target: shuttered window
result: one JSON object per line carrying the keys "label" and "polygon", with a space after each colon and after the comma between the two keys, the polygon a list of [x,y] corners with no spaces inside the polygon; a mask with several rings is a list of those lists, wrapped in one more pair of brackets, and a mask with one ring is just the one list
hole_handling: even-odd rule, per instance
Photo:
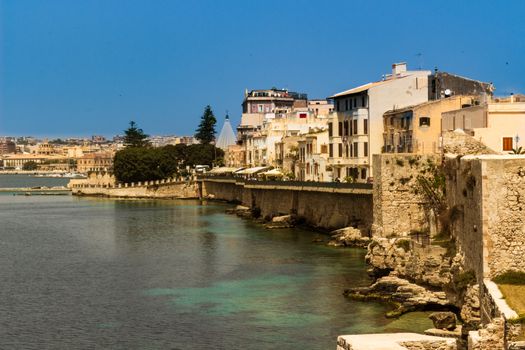
{"label": "shuttered window", "polygon": [[513,138],[511,137],[504,137],[503,140],[503,151],[512,151],[513,147]]}

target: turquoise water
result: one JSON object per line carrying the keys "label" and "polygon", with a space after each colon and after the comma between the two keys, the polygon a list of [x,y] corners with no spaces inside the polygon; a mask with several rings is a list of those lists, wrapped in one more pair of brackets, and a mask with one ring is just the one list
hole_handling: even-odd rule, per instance
{"label": "turquoise water", "polygon": [[300,229],[266,230],[257,224],[224,214],[227,205],[194,201],[175,201],[115,200],[71,197],[18,197],[0,196],[0,277],[3,282],[0,291],[0,348],[27,349],[265,349],[333,349],[338,334],[430,329],[431,324],[423,314],[413,314],[395,321],[384,318],[387,305],[349,300],[342,296],[342,291],[351,286],[367,285],[370,281],[365,272],[364,250],[332,248],[313,242],[320,234]]}

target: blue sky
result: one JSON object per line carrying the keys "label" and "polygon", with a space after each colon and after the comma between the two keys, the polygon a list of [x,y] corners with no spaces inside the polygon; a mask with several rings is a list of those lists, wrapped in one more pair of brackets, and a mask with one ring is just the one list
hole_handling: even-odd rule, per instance
{"label": "blue sky", "polygon": [[380,78],[381,74],[389,72],[391,63],[406,60],[410,68],[438,69],[496,84],[496,94],[525,93],[525,1],[318,1],[255,1],[71,0],[0,0],[0,135],[72,136],[111,135],[122,132],[130,120],[134,120],[149,134],[193,134],[205,106],[210,103],[221,124],[227,109],[235,125],[239,122],[244,89],[279,87],[308,93],[310,97],[326,97],[333,93]]}

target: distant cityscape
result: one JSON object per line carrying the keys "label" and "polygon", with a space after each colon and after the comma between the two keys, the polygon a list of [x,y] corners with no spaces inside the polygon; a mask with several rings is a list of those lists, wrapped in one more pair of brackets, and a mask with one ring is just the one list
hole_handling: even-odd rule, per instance
{"label": "distant cityscape", "polygon": [[[100,135],[94,135],[90,138],[78,138],[50,139],[27,136],[22,137],[6,136],[0,136],[0,164],[4,170],[33,170],[56,172],[73,172],[83,173],[105,171],[111,170],[115,153],[124,147],[123,136],[117,135],[110,139]],[[148,138],[153,147],[182,144],[190,145],[199,142],[192,136],[180,136],[170,135],[168,136],[152,136]],[[31,169],[27,169],[28,163],[34,165]]]}

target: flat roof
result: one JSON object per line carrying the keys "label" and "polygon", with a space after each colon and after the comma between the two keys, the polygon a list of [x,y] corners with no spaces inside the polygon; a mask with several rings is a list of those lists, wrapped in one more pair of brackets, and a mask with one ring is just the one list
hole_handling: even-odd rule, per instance
{"label": "flat roof", "polygon": [[383,84],[391,80],[381,80],[383,81],[371,82],[354,88],[338,93],[337,93],[332,96],[328,97],[330,99],[339,97],[351,94],[359,93],[367,90],[373,87]]}

